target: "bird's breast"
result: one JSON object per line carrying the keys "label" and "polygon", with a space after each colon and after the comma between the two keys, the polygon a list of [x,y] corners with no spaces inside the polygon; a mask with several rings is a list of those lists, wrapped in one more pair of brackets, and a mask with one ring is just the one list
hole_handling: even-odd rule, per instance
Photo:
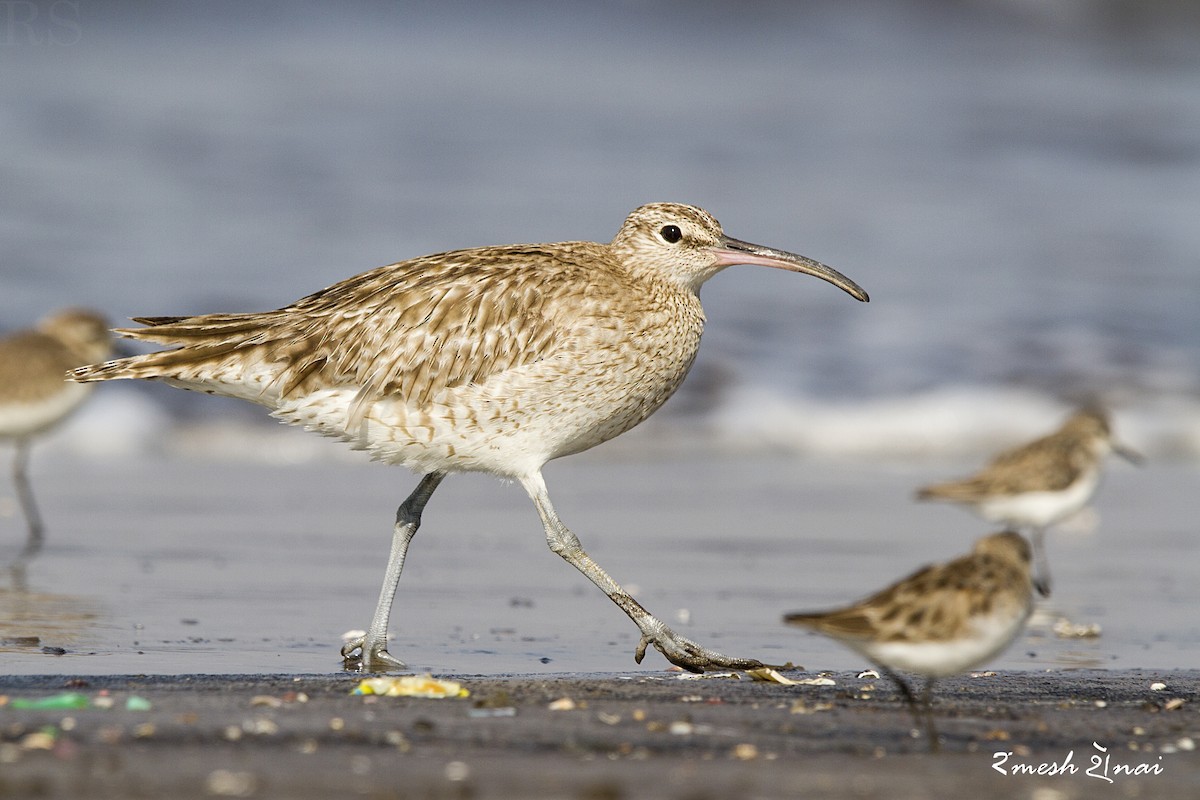
{"label": "bird's breast", "polygon": [[563,325],[537,357],[479,380],[444,386],[418,402],[401,394],[387,394],[371,402],[356,425],[348,425],[358,388],[351,385],[324,389],[286,400],[275,413],[284,420],[344,439],[378,459],[423,471],[482,471],[517,477],[539,468],[548,460],[587,449],[631,429],[658,409],[679,388],[695,359],[704,325],[703,313],[695,296],[666,297],[618,308],[599,306]]}

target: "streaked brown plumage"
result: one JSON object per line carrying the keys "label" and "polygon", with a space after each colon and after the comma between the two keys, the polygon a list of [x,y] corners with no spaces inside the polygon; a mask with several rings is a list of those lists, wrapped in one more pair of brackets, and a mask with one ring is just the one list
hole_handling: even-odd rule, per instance
{"label": "streaked brown plumage", "polygon": [[1083,509],[1093,496],[1100,482],[1102,462],[1108,454],[1114,452],[1136,463],[1142,459],[1138,454],[1114,441],[1107,413],[1100,408],[1084,408],[1073,414],[1059,430],[1026,444],[1000,453],[983,470],[965,479],[927,486],[918,490],[916,499],[946,501],[968,506],[986,520],[1030,531],[1038,565],[1038,589],[1046,596],[1050,590],[1050,579],[1044,552],[1044,529]]}
{"label": "streaked brown plumage", "polygon": [[999,495],[1011,495],[1036,491],[1056,491],[1068,488],[1085,473],[1093,469],[1098,461],[1112,450],[1111,426],[1106,413],[1096,408],[1086,408],[1074,413],[1057,431],[1028,443],[1001,452],[980,472],[965,479],[927,486],[918,491],[918,499],[935,499],[969,503],[977,502]]}
{"label": "streaked brown plumage", "polygon": [[926,677],[923,701],[927,730],[933,750],[939,745],[930,710],[930,699],[935,679],[962,672],[983,663],[1003,651],[1020,632],[1033,608],[1030,547],[1020,533],[1001,532],[977,540],[972,553],[946,563],[927,566],[862,601],[845,607],[821,612],[788,614],[783,618],[786,623],[807,627],[841,641],[879,666],[898,684],[920,722],[916,697],[896,670],[912,672]]}
{"label": "streaked brown plumage", "polygon": [[179,348],[75,370],[76,380],[123,378],[161,379],[178,386],[245,399],[267,406],[277,418],[344,440],[386,462],[407,466],[425,475],[398,512],[387,574],[370,630],[342,651],[349,657],[356,651],[365,670],[403,666],[385,650],[392,595],[424,505],[446,473],[480,470],[520,480],[540,513],[550,547],[600,587],[641,629],[637,661],[651,643],[675,663],[692,670],[753,666],[759,662],[720,655],[678,636],[633,599],[587,555],[553,509],[540,472],[546,461],[590,448],[635,426],[661,406],[682,382],[695,357],[705,320],[697,292],[706,279],[731,264],[758,264],[813,274],[865,301],[868,296],[848,278],[810,259],[730,239],[708,212],[689,206],[659,202],[634,210],[610,244],[582,242],[478,248],[417,258],[355,276],[279,310],[262,313],[138,319],[150,327],[122,331],[126,336]]}
{"label": "streaked brown plumage", "polygon": [[106,320],[97,312],[72,307],[47,316],[32,329],[17,331],[0,339],[0,439],[11,439],[15,444],[13,473],[17,496],[28,525],[28,538],[22,555],[28,557],[41,548],[44,525],[34,500],[28,477],[28,457],[31,439],[57,425],[79,407],[92,389],[66,380],[64,373],[69,369],[107,357],[112,351],[112,340]]}

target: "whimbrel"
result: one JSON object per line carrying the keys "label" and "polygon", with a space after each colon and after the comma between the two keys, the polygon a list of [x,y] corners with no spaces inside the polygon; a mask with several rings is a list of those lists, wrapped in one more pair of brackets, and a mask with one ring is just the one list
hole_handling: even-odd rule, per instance
{"label": "whimbrel", "polygon": [[1099,408],[1085,408],[1076,412],[1054,433],[1000,453],[981,471],[967,478],[924,487],[917,491],[917,499],[953,502],[970,508],[987,521],[1030,530],[1037,567],[1035,584],[1043,597],[1050,594],[1051,582],[1044,544],[1045,529],[1083,509],[1092,498],[1100,482],[1102,461],[1113,452],[1136,464],[1143,460],[1138,453],[1114,441],[1108,415]]}
{"label": "whimbrel", "polygon": [[424,475],[398,509],[382,592],[367,633],[342,648],[348,664],[370,671],[404,667],[386,648],[389,616],[407,550],[429,499],[448,472],[479,471],[518,480],[535,503],[550,548],[586,576],[632,619],[642,634],[634,655],[639,664],[650,644],[684,669],[753,668],[760,663],[716,653],[677,634],[630,596],[585,551],[554,510],[541,471],[550,459],[581,452],[631,429],[659,408],[681,384],[695,358],[705,320],[698,293],[703,282],[733,264],[763,265],[817,276],[865,302],[868,294],[842,274],[809,258],[729,238],[711,214],[692,206],[658,202],[633,210],[610,243],[572,242],[485,247],[426,256],[375,269],[343,281],[273,312],[134,319],[148,327],[118,331],[126,336],[177,348],[74,370],[76,381],[128,378],[160,379],[179,387],[240,398],[266,406],[277,418],[345,441],[384,462],[406,466]]}
{"label": "whimbrel", "polygon": [[93,388],[67,381],[64,374],[68,369],[108,357],[112,352],[112,340],[106,319],[94,312],[84,309],[66,309],[44,317],[33,329],[18,331],[0,339],[0,439],[12,439],[15,444],[13,475],[17,496],[28,526],[28,536],[22,557],[33,555],[43,544],[44,525],[34,500],[28,476],[28,463],[31,440],[58,424],[80,406]]}
{"label": "whimbrel", "polygon": [[938,739],[931,712],[930,702],[935,679],[964,672],[991,659],[1006,649],[1021,631],[1033,608],[1029,543],[1017,532],[1006,531],[978,539],[972,553],[944,564],[928,566],[860,602],[826,612],[785,614],[785,623],[807,627],[838,640],[878,665],[900,688],[920,725],[921,717],[914,692],[895,671],[913,672],[926,678],[921,705],[931,749],[938,750]]}

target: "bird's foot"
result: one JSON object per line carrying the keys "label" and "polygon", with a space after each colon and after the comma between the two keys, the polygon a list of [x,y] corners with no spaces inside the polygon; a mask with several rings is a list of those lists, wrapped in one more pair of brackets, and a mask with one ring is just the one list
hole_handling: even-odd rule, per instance
{"label": "bird's foot", "polygon": [[406,665],[388,653],[386,646],[386,639],[378,640],[368,643],[366,635],[349,639],[341,649],[344,670],[360,672],[383,672],[406,669]]}
{"label": "bird's foot", "polygon": [[723,669],[750,670],[767,668],[780,669],[793,669],[793,664],[779,665],[769,665],[755,659],[734,658],[706,648],[678,634],[664,626],[660,631],[651,633],[644,632],[635,651],[635,661],[640,664],[644,657],[648,646],[652,644],[672,663],[694,673],[701,673],[709,669]]}

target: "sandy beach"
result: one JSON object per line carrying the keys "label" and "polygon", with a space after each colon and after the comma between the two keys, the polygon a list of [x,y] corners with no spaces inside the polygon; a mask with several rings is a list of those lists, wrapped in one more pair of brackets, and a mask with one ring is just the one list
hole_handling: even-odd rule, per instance
{"label": "sandy beach", "polygon": [[[395,507],[415,482],[405,470],[383,467],[299,431],[266,425],[243,432],[261,459],[162,454],[104,460],[68,457],[51,449],[34,462],[34,480],[48,521],[47,548],[22,574],[0,583],[0,641],[38,636],[39,645],[66,651],[50,663],[39,651],[10,646],[0,649],[3,671],[12,674],[322,673],[338,669],[341,634],[367,625],[382,577]],[[675,428],[653,424],[637,437],[549,465],[546,478],[561,514],[594,558],[651,610],[693,640],[734,655],[819,669],[862,670],[862,659],[831,641],[781,625],[782,613],[854,601],[925,564],[954,558],[992,529],[963,510],[912,502],[913,486],[964,467],[941,462],[841,463],[783,455],[741,454],[686,441]],[[654,652],[639,669],[632,661],[637,631],[591,584],[549,551],[531,503],[520,488],[481,475],[449,479],[429,507],[405,568],[392,621],[392,650],[415,670],[446,674],[507,674],[657,671],[670,665]],[[1152,463],[1140,469],[1114,463],[1098,495],[1092,528],[1056,531],[1047,542],[1056,592],[1040,604],[1027,634],[990,666],[999,669],[1190,669],[1200,665],[1199,587],[1194,524],[1186,507],[1198,474],[1190,464]],[[19,518],[0,518],[9,554],[24,540]],[[1080,638],[1054,634],[1057,626],[1100,635]]]}
{"label": "sandy beach", "polygon": [[982,797],[1082,798],[1099,796],[1193,798],[1200,771],[1194,748],[1200,729],[1195,707],[1200,673],[1083,672],[1005,673],[948,680],[937,711],[944,752],[929,755],[901,699],[884,682],[850,673],[831,674],[827,686],[783,686],[722,677],[683,680],[678,674],[458,677],[471,695],[440,700],[352,696],[353,676],[271,675],[260,676],[10,677],[0,680],[0,693],[12,698],[82,696],[105,707],[55,711],[0,708],[0,795],[7,797],[134,797],[611,798],[877,798]]}
{"label": "sandy beach", "polygon": [[[380,589],[396,507],[417,479],[304,433],[264,422],[262,409],[156,386],[103,386],[76,419],[33,450],[33,486],[47,524],[45,549],[16,565],[26,533],[0,453],[0,797],[672,798],[1194,798],[1197,794],[1200,568],[1195,499],[1200,480],[1200,354],[1196,339],[1199,20],[1190,3],[871,3],[566,4],[224,3],[6,3],[0,31],[4,259],[0,265],[0,332],[26,327],[50,309],[82,303],[112,318],[272,309],[359,272],[426,253],[505,242],[608,240],[631,208],[659,199],[701,204],[739,236],[807,254],[842,270],[872,294],[868,307],[774,270],[733,269],[705,288],[706,341],[681,393],[640,429],[544,471],[555,507],[594,559],[645,606],[686,637],[732,655],[803,666],[789,677],[833,681],[789,686],[718,677],[685,682],[656,651],[635,665],[636,628],[584,578],[548,550],[538,516],[522,489],[484,476],[452,476],[432,500],[408,557],[392,617],[390,651],[417,672],[455,677],[470,696],[444,700],[356,697],[338,654],[344,636],[367,626]],[[1143,468],[1111,463],[1093,509],[1053,531],[1047,541],[1054,586],[1016,642],[978,674],[945,682],[936,704],[946,752],[930,756],[893,688],[863,673],[870,665],[833,641],[781,625],[782,614],[853,602],[925,564],[957,557],[993,528],[960,509],[914,503],[915,487],[975,471],[996,450],[1052,431],[1075,403],[1111,405],[1120,437],[1149,457]]]}
{"label": "sandy beach", "polygon": [[[461,700],[352,697],[356,676],[339,672],[340,634],[365,624],[377,593],[394,505],[412,483],[407,473],[340,457],[298,458],[289,431],[276,441],[279,462],[162,454],[100,463],[50,452],[36,463],[35,480],[50,524],[47,549],[3,589],[0,790],[6,796],[170,796],[327,797],[335,792],[374,797],[790,797],[925,797],[977,792],[983,797],[1087,797],[1102,783],[1083,775],[1098,744],[1118,763],[1162,765],[1162,774],[1124,776],[1109,788],[1129,797],[1190,797],[1200,771],[1191,745],[1200,735],[1195,539],[1184,507],[1195,468],[1168,464],[1110,470],[1092,531],[1063,532],[1049,541],[1056,589],[1020,640],[990,666],[998,675],[948,681],[937,697],[945,753],[928,755],[899,696],[887,682],[858,675],[870,665],[830,641],[781,626],[782,612],[852,600],[926,562],[954,557],[989,528],[960,510],[913,504],[911,487],[956,465],[813,462],[787,455],[745,455],[689,444],[666,427],[650,429],[637,450],[619,444],[550,466],[546,474],[562,513],[595,557],[647,605],[692,638],[727,652],[804,666],[794,679],[832,670],[833,686],[779,686],[720,677],[687,682],[656,653],[634,665],[635,629],[602,595],[547,550],[534,513],[519,488],[479,476],[457,477],[432,503],[404,574],[392,627],[392,650],[417,671],[457,677],[471,693]],[[13,708],[13,701],[66,693],[113,697],[112,709],[48,710]],[[1023,763],[1061,762],[1071,752],[1079,775],[1003,775],[991,768],[997,751]],[[17,542],[22,528],[12,516],[3,521],[7,541]],[[1063,621],[1095,636],[1061,636]],[[148,700],[149,710],[125,709],[131,695]]]}

